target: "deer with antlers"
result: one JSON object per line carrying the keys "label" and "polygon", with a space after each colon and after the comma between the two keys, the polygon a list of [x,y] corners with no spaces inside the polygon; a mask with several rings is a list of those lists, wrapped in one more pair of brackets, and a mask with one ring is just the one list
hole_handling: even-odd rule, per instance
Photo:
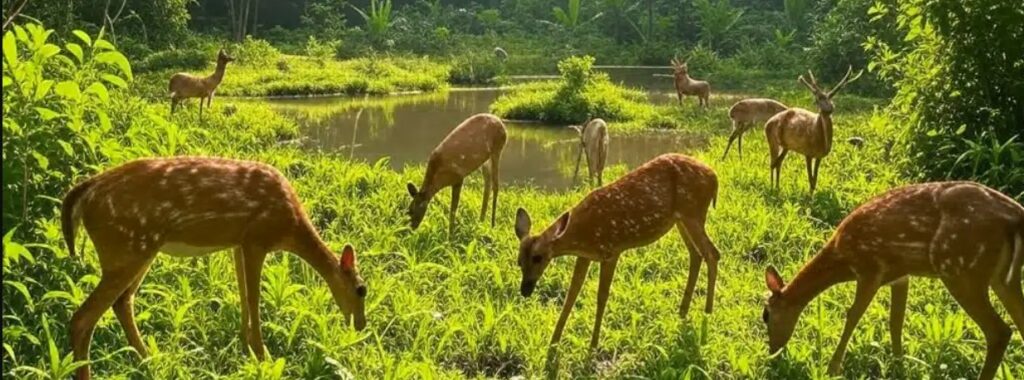
{"label": "deer with antlers", "polygon": [[742,158],[742,138],[744,133],[758,123],[764,122],[780,112],[784,111],[789,108],[784,104],[776,100],[763,98],[752,98],[738,101],[729,109],[729,116],[732,122],[732,132],[722,157],[723,161],[727,156],[729,150],[734,141],[738,139],[738,149],[740,158]]}
{"label": "deer with antlers", "polygon": [[227,63],[234,61],[234,59],[226,54],[224,50],[220,50],[218,54],[216,67],[214,73],[205,77],[200,77],[185,73],[177,73],[172,76],[169,83],[169,88],[171,99],[171,114],[173,114],[181,101],[188,98],[200,98],[199,105],[199,117],[202,118],[203,104],[205,100],[208,109],[212,104],[212,100],[216,89],[223,80]]}
{"label": "deer with antlers", "polygon": [[671,60],[673,68],[674,85],[676,90],[679,103],[682,106],[684,95],[693,95],[698,97],[700,107],[707,108],[709,105],[710,89],[710,84],[706,81],[695,80],[688,75],[688,63],[685,61],[681,61],[676,57]]}
{"label": "deer with antlers", "polygon": [[432,152],[429,158],[423,183],[419,189],[411,183],[407,183],[407,190],[412,199],[408,209],[412,230],[417,229],[424,217],[431,199],[440,191],[448,186],[452,187],[449,226],[449,233],[454,234],[456,216],[462,185],[465,177],[483,166],[484,184],[483,203],[480,216],[481,222],[486,216],[488,199],[493,193],[491,227],[495,225],[495,218],[499,187],[498,182],[500,157],[507,138],[505,126],[499,117],[491,114],[478,114],[468,118],[449,133],[445,138]]}
{"label": "deer with antlers", "polygon": [[[354,319],[354,328],[361,331],[366,325],[364,304],[367,288],[359,273],[353,248],[347,244],[339,257],[333,254],[320,238],[301,206],[289,182],[274,168],[260,163],[211,158],[180,157],[176,158],[136,160],[94,176],[74,187],[65,197],[62,207],[62,229],[69,252],[73,257],[76,230],[81,222],[93,241],[102,271],[102,279],[72,317],[70,324],[71,343],[75,361],[88,360],[92,331],[103,313],[112,307],[132,347],[143,357],[149,356],[134,319],[133,299],[158,252],[178,257],[195,257],[234,247],[234,261],[242,306],[242,337],[248,348],[261,360],[265,355],[259,310],[261,271],[267,253],[277,250],[290,251],[311,265],[325,281],[348,323]],[[78,369],[78,380],[90,378],[89,365]]]}
{"label": "deer with antlers", "polygon": [[599,118],[588,121],[581,126],[574,125],[569,127],[576,131],[580,137],[580,144],[573,179],[574,183],[579,171],[580,164],[584,154],[586,155],[589,177],[592,185],[596,179],[597,186],[603,185],[603,171],[605,167],[609,144],[609,138],[606,122]]}
{"label": "deer with antlers", "polygon": [[554,258],[568,255],[577,256],[574,271],[562,311],[551,340],[551,346],[557,345],[591,262],[599,262],[601,267],[597,303],[597,313],[590,347],[597,348],[601,323],[617,262],[623,251],[652,244],[674,227],[679,231],[689,251],[689,274],[680,307],[681,317],[687,315],[702,262],[708,263],[708,286],[705,313],[712,313],[718,262],[721,255],[705,231],[706,214],[717,197],[718,181],[714,170],[692,158],[678,154],[665,154],[650,161],[612,183],[591,192],[578,204],[539,234],[530,235],[531,219],[526,210],[520,208],[517,212],[515,232],[520,241],[518,263],[522,271],[521,295],[529,297],[546,268]]}
{"label": "deer with antlers", "polygon": [[826,92],[820,88],[813,74],[808,70],[809,81],[801,75],[798,79],[814,94],[819,113],[815,113],[798,107],[794,107],[776,114],[768,120],[765,126],[765,133],[769,145],[771,177],[775,187],[780,187],[781,168],[784,160],[789,151],[795,151],[805,156],[810,191],[813,195],[817,182],[821,160],[830,153],[832,147],[833,129],[832,115],[834,108],[832,98],[849,83],[859,79],[863,72],[862,69],[851,79],[852,67],[850,67],[842,79],[832,90]]}
{"label": "deer with antlers", "polygon": [[767,324],[770,350],[773,354],[786,345],[803,310],[813,298],[839,282],[856,281],[856,294],[853,304],[847,311],[845,328],[829,365],[830,375],[839,375],[850,337],[876,293],[882,286],[890,285],[892,293],[890,331],[894,355],[902,356],[901,336],[906,307],[910,276],[938,277],[971,318],[980,326],[987,343],[987,355],[978,379],[993,379],[1013,332],[1000,317],[989,300],[988,289],[994,290],[1019,330],[1024,332],[1024,294],[1022,290],[1021,268],[1024,263],[1024,207],[997,191],[974,182],[940,182],[912,185],[892,190],[861,205],[842,221],[830,241],[787,284],[772,266],[766,269],[766,282],[771,294],[764,309],[763,320]]}

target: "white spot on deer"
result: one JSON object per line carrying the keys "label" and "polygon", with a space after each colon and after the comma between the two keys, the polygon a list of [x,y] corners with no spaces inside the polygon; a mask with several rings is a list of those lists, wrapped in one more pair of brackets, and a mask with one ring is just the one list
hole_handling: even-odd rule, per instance
{"label": "white spot on deer", "polygon": [[964,257],[963,256],[959,256],[961,257],[958,257],[958,262],[960,266],[963,266],[965,263]]}
{"label": "white spot on deer", "polygon": [[140,227],[145,227],[147,221],[146,217],[142,216],[140,216],[139,219],[139,223]]}
{"label": "white spot on deer", "polygon": [[189,170],[190,175],[191,174],[195,174],[198,173],[198,167],[194,167]]}
{"label": "white spot on deer", "polygon": [[901,239],[903,239],[907,236],[906,235],[905,233],[901,233],[897,236]]}
{"label": "white spot on deer", "polygon": [[957,238],[957,234],[956,233],[953,233],[952,235],[951,233],[950,240],[956,239]]}
{"label": "white spot on deer", "polygon": [[159,241],[161,237],[161,234],[159,233],[154,233],[152,239],[155,241]]}

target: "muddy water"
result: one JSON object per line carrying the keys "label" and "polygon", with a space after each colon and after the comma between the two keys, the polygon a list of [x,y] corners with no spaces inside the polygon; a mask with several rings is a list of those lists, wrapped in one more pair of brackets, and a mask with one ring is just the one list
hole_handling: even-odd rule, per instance
{"label": "muddy water", "polygon": [[[305,138],[304,146],[371,162],[387,157],[392,168],[397,170],[407,165],[419,165],[424,163],[433,149],[453,128],[470,115],[488,111],[490,105],[502,92],[497,89],[450,90],[447,94],[415,95],[373,99],[327,98],[270,100],[273,107],[299,121]],[[557,190],[572,186],[574,169],[578,152],[578,139],[574,131],[562,125],[545,125],[508,123],[508,139],[502,157],[500,169],[503,184],[531,185],[550,190]],[[624,164],[631,169],[658,155],[669,152],[688,152],[699,142],[693,136],[671,132],[615,133],[613,125],[607,165]],[[654,102],[663,97],[666,89],[658,86],[668,79],[654,77],[650,74],[668,72],[663,69],[611,73],[613,80],[625,82],[650,91]],[[580,170],[580,178],[586,178],[585,158]],[[614,179],[606,177],[606,183]]]}

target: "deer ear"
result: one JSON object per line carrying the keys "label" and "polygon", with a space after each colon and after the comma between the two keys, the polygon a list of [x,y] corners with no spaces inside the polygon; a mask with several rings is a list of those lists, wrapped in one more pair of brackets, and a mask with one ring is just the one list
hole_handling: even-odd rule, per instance
{"label": "deer ear", "polygon": [[415,185],[411,183],[407,183],[407,190],[409,194],[411,197],[415,197],[417,195],[418,191]]}
{"label": "deer ear", "polygon": [[565,232],[567,228],[570,221],[570,213],[565,211],[559,218],[556,222],[555,239],[560,238]]}
{"label": "deer ear", "polygon": [[784,286],[784,281],[777,271],[774,267],[770,265],[766,270],[765,274],[766,284],[769,290],[775,295],[781,294],[781,292]]}
{"label": "deer ear", "polygon": [[527,211],[522,208],[517,209],[516,217],[515,230],[517,237],[521,240],[527,237],[530,231],[531,226],[531,222],[530,217]]}
{"label": "deer ear", "polygon": [[354,270],[356,263],[355,253],[353,248],[350,244],[346,244],[344,248],[341,256],[340,265],[343,270]]}

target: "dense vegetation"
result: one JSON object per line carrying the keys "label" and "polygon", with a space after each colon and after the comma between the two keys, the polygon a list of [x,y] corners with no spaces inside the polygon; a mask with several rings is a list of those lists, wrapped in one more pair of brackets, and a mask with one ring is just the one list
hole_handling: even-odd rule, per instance
{"label": "dense vegetation", "polygon": [[[385,161],[367,162],[294,147],[303,121],[261,103],[230,96],[345,94],[354,95],[441,91],[453,85],[503,82],[508,74],[560,74],[557,80],[517,85],[491,106],[506,118],[573,124],[592,116],[610,120],[612,135],[655,128],[700,135],[708,142],[693,154],[715,168],[723,186],[707,227],[723,256],[715,314],[680,319],[675,313],[685,279],[685,245],[675,235],[625,254],[617,272],[599,352],[586,351],[593,320],[597,273],[591,273],[568,326],[554,374],[564,378],[822,378],[853,295],[852,284],[835,287],[811,304],[784,354],[768,357],[761,315],[764,266],[774,264],[789,278],[819,249],[839,221],[858,204],[894,186],[926,179],[973,178],[1024,201],[1024,51],[1021,46],[1024,4],[998,0],[801,0],[585,1],[498,0],[418,1],[89,0],[68,2],[29,1],[3,35],[3,377],[66,378],[81,364],[71,361],[67,321],[101,276],[91,243],[79,258],[68,258],[56,216],[60,199],[71,185],[92,174],[142,156],[213,155],[262,161],[278,167],[293,183],[313,221],[332,249],[353,243],[370,290],[367,304],[370,327],[359,333],[345,325],[324,284],[307,265],[287,254],[272,255],[263,273],[263,330],[272,359],[264,362],[244,356],[238,333],[241,313],[229,254],[183,260],[159,258],[136,300],[137,320],[153,356],[142,362],[128,346],[115,317],[102,318],[92,344],[93,372],[101,378],[295,378],[542,377],[548,374],[547,343],[561,307],[571,269],[568,259],[555,260],[532,299],[519,297],[513,222],[516,207],[527,207],[537,225],[545,225],[587,193],[583,187],[553,193],[530,186],[503,187],[496,229],[477,222],[474,207],[462,207],[455,236],[447,234],[448,192],[442,192],[419,231],[409,231],[405,183],[422,179],[423,165],[391,171]],[[904,340],[907,357],[894,359],[888,345],[888,292],[882,292],[858,328],[846,361],[846,376],[860,378],[973,377],[984,357],[983,334],[936,280],[913,281]],[[819,191],[808,197],[802,164],[786,163],[781,191],[769,188],[763,134],[749,131],[745,157],[719,160],[728,130],[727,109],[734,101],[751,94],[814,110],[810,94],[792,79],[811,68],[824,83],[833,83],[850,65],[871,70],[836,100],[836,147],[823,165]],[[645,93],[610,81],[594,64],[664,64],[676,54],[688,58],[695,76],[714,83],[711,107],[652,105]],[[236,58],[201,123],[194,108],[169,115],[165,80],[176,71],[211,74],[213,56],[223,46]],[[999,376],[1014,380],[1024,373],[1024,342],[1015,333]],[[315,119],[379,102],[371,98],[304,114]],[[464,205],[480,204],[481,178],[471,175],[462,195]],[[842,141],[855,135],[868,143],[861,150]],[[604,177],[615,178],[632,168],[616,165]],[[4,5],[6,16],[25,3],[16,0]],[[496,46],[508,52],[507,60],[494,52]]]}

